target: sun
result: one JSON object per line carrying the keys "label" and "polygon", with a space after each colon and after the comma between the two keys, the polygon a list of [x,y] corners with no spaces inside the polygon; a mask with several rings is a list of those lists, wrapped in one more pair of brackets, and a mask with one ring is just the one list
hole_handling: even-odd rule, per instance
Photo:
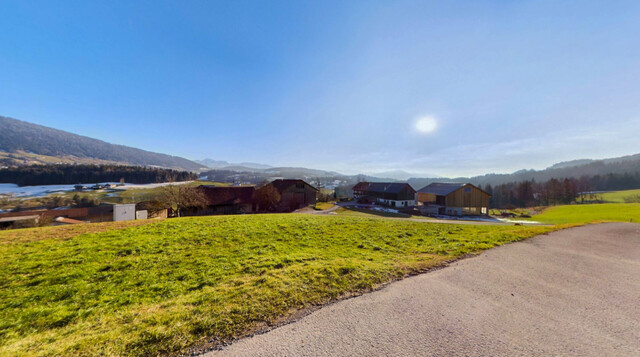
{"label": "sun", "polygon": [[418,131],[419,132],[423,134],[429,134],[435,131],[437,127],[437,121],[435,117],[431,116],[426,116],[420,118],[416,121],[415,126]]}

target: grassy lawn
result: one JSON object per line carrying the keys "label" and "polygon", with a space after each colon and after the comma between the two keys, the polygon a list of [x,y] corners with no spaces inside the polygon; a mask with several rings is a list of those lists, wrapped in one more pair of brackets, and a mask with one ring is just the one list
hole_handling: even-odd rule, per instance
{"label": "grassy lawn", "polygon": [[612,203],[610,204],[595,204],[573,205],[555,206],[547,208],[540,214],[533,216],[531,220],[550,224],[585,223],[611,221],[624,222],[632,221],[640,224],[640,204],[634,203],[624,204],[626,203]]}
{"label": "grassy lawn", "polygon": [[17,243],[24,243],[48,239],[53,239],[62,240],[69,239],[82,234],[91,233],[95,233],[111,231],[158,222],[161,219],[151,219],[147,220],[140,220],[113,222],[91,223],[60,226],[41,227],[28,229],[15,229],[0,231],[0,244]]}
{"label": "grassy lawn", "polygon": [[611,203],[625,203],[625,198],[631,198],[640,195],[640,189],[633,190],[629,190],[610,192],[599,194],[602,198],[603,201]]}
{"label": "grassy lawn", "polygon": [[335,206],[333,203],[325,202],[317,202],[315,205],[315,209],[318,210],[326,210],[331,208]]}
{"label": "grassy lawn", "polygon": [[127,228],[120,226],[108,231],[92,230],[84,234],[64,231],[67,227],[20,230],[27,239],[20,239],[12,232],[0,232],[0,300],[0,355],[12,356],[41,355],[125,355],[139,356],[176,353],[196,344],[211,340],[220,341],[240,336],[254,329],[290,316],[294,311],[342,297],[368,291],[392,280],[433,267],[453,258],[550,231],[557,227],[451,225],[351,216],[280,215],[274,214],[178,218]]}

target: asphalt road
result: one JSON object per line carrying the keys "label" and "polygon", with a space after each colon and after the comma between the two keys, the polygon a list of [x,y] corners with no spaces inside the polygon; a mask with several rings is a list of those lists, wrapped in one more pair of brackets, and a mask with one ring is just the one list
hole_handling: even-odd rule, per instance
{"label": "asphalt road", "polygon": [[316,311],[295,322],[256,336],[239,340],[221,350],[208,353],[208,357],[219,356],[551,356],[640,356],[640,224],[612,223],[569,229],[489,250],[478,256],[459,261],[446,268],[396,282],[378,291],[336,303]]}

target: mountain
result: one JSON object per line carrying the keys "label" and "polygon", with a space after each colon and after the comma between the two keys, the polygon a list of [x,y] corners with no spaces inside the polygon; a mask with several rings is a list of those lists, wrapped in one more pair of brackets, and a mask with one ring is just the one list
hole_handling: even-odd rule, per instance
{"label": "mountain", "polygon": [[604,176],[610,174],[634,174],[640,172],[640,154],[636,154],[621,157],[598,160],[591,160],[587,159],[577,160],[555,164],[546,169],[540,170],[520,170],[510,174],[488,174],[480,176],[471,177],[445,178],[412,178],[407,181],[415,188],[419,189],[433,182],[468,182],[478,185],[498,185],[511,182],[519,182],[529,180],[534,180],[538,182],[543,182],[554,178],[558,179],[571,178],[579,178],[583,176]]}
{"label": "mountain", "polygon": [[317,176],[322,177],[345,176],[341,174],[336,172],[305,168],[301,167],[276,167],[261,171],[264,173],[276,176],[279,176],[287,178],[304,177],[315,177]]}
{"label": "mountain", "polygon": [[558,163],[557,163],[549,167],[548,169],[555,169],[566,168],[584,165],[592,162],[595,160],[589,159],[580,159],[576,160],[566,161]]}
{"label": "mountain", "polygon": [[261,170],[268,169],[273,166],[268,165],[250,162],[232,163],[222,160],[216,160],[207,158],[200,160],[195,160],[195,162],[199,163],[209,168],[216,169],[222,169],[238,171]]}
{"label": "mountain", "polygon": [[193,160],[196,162],[205,166],[209,168],[221,168],[226,167],[231,165],[228,161],[215,160],[207,158],[206,159],[198,160]]}
{"label": "mountain", "polygon": [[78,135],[63,131],[10,118],[0,116],[0,163],[10,164],[39,163],[56,163],[60,162],[75,163],[93,163],[102,164],[109,163],[126,164],[140,166],[152,166],[192,171],[198,171],[206,167],[198,163],[180,157],[157,153],[121,145],[111,144],[100,140]]}
{"label": "mountain", "polygon": [[369,174],[374,177],[381,178],[385,178],[395,180],[407,180],[413,177],[427,176],[428,177],[438,177],[437,175],[429,174],[420,174],[412,173],[401,170],[393,170],[389,171],[374,173]]}

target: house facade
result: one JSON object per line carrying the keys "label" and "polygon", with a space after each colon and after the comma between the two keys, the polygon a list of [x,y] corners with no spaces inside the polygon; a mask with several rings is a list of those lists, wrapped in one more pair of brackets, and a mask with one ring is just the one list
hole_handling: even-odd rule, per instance
{"label": "house facade", "polygon": [[354,197],[357,198],[368,198],[373,200],[378,203],[397,208],[416,206],[416,191],[407,183],[370,182],[360,182],[353,187]]}
{"label": "house facade", "polygon": [[489,200],[491,195],[477,187],[469,183],[432,183],[417,191],[417,199],[419,203],[421,211],[426,214],[436,215],[437,214],[458,216],[479,215],[487,215],[489,211]]}

